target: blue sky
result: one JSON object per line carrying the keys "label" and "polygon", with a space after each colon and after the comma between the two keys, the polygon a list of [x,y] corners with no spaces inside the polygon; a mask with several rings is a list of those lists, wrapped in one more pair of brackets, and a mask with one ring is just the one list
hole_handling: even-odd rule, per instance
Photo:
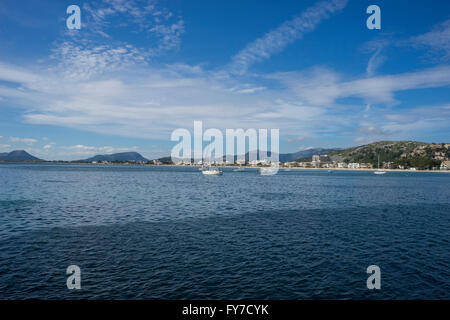
{"label": "blue sky", "polygon": [[[422,1],[367,1],[363,0],[297,1],[190,1],[176,0],[166,1],[110,0],[88,1],[31,1],[3,0],[0,5],[0,153],[22,148],[43,159],[80,159],[96,154],[135,150],[150,158],[169,155],[173,144],[169,136],[176,127],[192,130],[194,120],[203,120],[204,128],[280,128],[280,152],[292,152],[312,147],[348,147],[380,140],[414,140],[430,142],[450,142],[450,2],[442,0]],[[68,30],[66,9],[71,3],[81,7],[81,30]],[[381,30],[368,30],[366,9],[371,3],[381,7]]]}

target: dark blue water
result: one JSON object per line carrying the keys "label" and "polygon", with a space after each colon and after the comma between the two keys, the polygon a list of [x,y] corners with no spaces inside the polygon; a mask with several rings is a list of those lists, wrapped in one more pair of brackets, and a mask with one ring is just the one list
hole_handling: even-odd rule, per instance
{"label": "dark blue water", "polygon": [[[370,172],[337,171],[333,172],[293,170],[273,176],[258,176],[255,170],[241,173],[226,170],[222,177],[205,177],[195,168],[73,165],[0,164],[0,299],[27,298],[58,299],[241,299],[450,299],[450,173],[388,173],[380,177]],[[81,268],[82,290],[68,290],[66,286],[66,268],[73,263]],[[381,290],[368,290],[366,268],[374,264],[381,268]]]}

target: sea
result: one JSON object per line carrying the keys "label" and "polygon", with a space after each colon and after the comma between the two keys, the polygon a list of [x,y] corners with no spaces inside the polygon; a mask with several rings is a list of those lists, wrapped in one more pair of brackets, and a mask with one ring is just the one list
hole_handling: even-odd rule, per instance
{"label": "sea", "polygon": [[[435,172],[389,172],[384,175],[374,175],[371,171],[281,170],[274,176],[260,176],[254,168],[239,173],[225,167],[223,176],[204,176],[196,167],[117,165],[45,164],[3,163],[0,167],[0,299],[290,299],[450,299],[450,174]],[[69,289],[67,268],[74,265],[79,268],[80,289]],[[368,266],[378,266],[379,289],[368,286]]]}

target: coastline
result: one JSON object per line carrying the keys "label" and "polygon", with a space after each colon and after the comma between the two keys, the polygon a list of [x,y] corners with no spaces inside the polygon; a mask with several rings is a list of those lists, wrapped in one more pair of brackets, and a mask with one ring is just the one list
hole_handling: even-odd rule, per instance
{"label": "coastline", "polygon": [[[182,164],[178,165],[172,164],[158,164],[160,165],[152,164],[128,163],[107,163],[109,164],[97,163],[97,164],[81,162],[49,161],[0,161],[0,164],[44,164],[67,165],[85,165],[100,166],[111,165],[118,166],[116,165],[125,166],[141,166],[164,167],[190,167],[199,168],[203,165],[190,165]],[[371,171],[373,172],[379,170],[376,168],[318,168],[294,167],[278,167],[280,171],[287,170],[326,171],[351,171],[360,172]],[[414,173],[421,172],[446,173],[450,173],[450,170],[420,170],[398,169],[382,169],[383,171],[390,172],[401,172]],[[220,165],[216,167],[225,168],[234,168],[257,169],[268,168],[268,166],[249,166],[227,165]]]}
{"label": "coastline", "polygon": [[[279,170],[308,170],[313,171],[317,170],[326,171],[330,170],[331,171],[377,171],[377,168],[372,169],[370,168],[362,168],[358,169],[354,168],[315,168],[293,167],[289,168],[287,167],[279,167]],[[382,169],[383,171],[390,172],[409,172],[413,173],[420,172],[433,172],[450,173],[450,170],[419,170],[397,169]],[[269,167],[257,166],[242,166],[242,168],[251,169],[256,169],[267,168]],[[202,167],[199,165],[166,165],[169,166],[173,166],[178,167],[176,166],[189,167]],[[233,168],[237,168],[240,166],[217,166],[220,167]],[[158,165],[153,165],[156,166]]]}

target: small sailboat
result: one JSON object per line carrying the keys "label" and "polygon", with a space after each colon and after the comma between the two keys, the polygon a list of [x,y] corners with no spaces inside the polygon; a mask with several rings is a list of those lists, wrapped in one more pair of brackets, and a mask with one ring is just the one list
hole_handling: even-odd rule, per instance
{"label": "small sailboat", "polygon": [[239,167],[233,170],[233,172],[245,172],[246,171],[245,168],[241,167],[243,166],[241,164]]}
{"label": "small sailboat", "polygon": [[380,165],[379,156],[378,154],[378,169],[374,171],[374,174],[379,175],[385,174],[387,172],[385,171],[380,169]]}
{"label": "small sailboat", "polygon": [[202,174],[205,175],[222,175],[223,173],[220,169],[216,167],[214,167],[210,168],[212,167],[208,168],[202,171]]}

